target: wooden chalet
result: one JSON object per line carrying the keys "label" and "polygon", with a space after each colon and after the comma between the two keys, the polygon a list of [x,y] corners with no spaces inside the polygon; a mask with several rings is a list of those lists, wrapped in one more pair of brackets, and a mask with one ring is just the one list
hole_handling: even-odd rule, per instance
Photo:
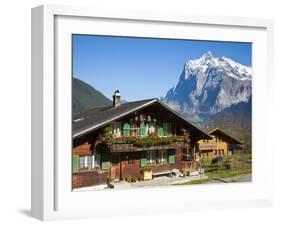
{"label": "wooden chalet", "polygon": [[213,138],[211,139],[203,139],[198,142],[199,146],[198,145],[197,157],[200,159],[204,157],[210,157],[212,158],[218,156],[228,155],[232,154],[236,151],[241,149],[242,142],[227,133],[222,130],[218,128],[216,128],[212,130],[207,133]]}
{"label": "wooden chalet", "polygon": [[73,171],[72,184],[73,188],[103,184],[110,180],[140,180],[149,179],[161,175],[170,174],[172,169],[184,170],[195,169],[199,166],[195,160],[196,145],[199,140],[212,139],[209,135],[182,117],[158,99],[151,99],[132,102],[121,103],[121,97],[118,90],[113,96],[113,105],[91,109],[85,112],[73,116],[73,160],[72,167]]}

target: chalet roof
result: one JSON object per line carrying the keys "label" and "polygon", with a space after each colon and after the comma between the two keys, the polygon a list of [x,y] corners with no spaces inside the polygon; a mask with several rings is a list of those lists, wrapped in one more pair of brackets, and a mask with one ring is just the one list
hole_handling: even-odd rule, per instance
{"label": "chalet roof", "polygon": [[228,140],[229,140],[229,143],[236,144],[242,144],[242,142],[230,135],[221,129],[219,128],[215,128],[208,132],[211,135],[216,135],[224,137]]}
{"label": "chalet roof", "polygon": [[200,133],[208,139],[212,138],[208,134],[185,119],[180,116],[180,115],[158,99],[154,98],[155,99],[150,99],[123,103],[119,106],[115,107],[111,106],[102,107],[98,108],[94,108],[82,113],[77,114],[73,116],[73,121],[72,125],[73,133],[73,138],[75,138],[105,126],[112,122],[117,120],[134,112],[149,106],[153,104],[158,103],[165,108],[183,120],[190,126],[195,130]]}

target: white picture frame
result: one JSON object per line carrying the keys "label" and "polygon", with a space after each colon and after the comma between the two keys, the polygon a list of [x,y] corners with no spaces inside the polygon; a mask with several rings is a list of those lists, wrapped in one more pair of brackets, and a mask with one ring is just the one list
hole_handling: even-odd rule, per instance
{"label": "white picture frame", "polygon": [[[31,213],[33,217],[43,220],[47,220],[140,214],[176,211],[182,212],[197,209],[226,208],[233,208],[271,205],[273,201],[273,177],[268,177],[267,172],[273,170],[273,150],[268,149],[268,134],[266,122],[268,115],[269,103],[265,100],[270,94],[273,81],[273,24],[271,20],[249,18],[172,14],[148,12],[115,11],[79,7],[48,5],[44,5],[32,9],[32,187]],[[253,84],[253,179],[252,183],[217,185],[187,186],[168,188],[153,188],[110,191],[82,192],[71,192],[71,179],[70,175],[71,159],[71,44],[70,34],[75,33],[152,37],[170,37],[204,40],[244,41],[253,42],[253,68],[255,76]],[[175,197],[171,200],[161,199],[162,195]],[[107,204],[111,202],[118,203],[118,208]],[[86,203],[82,208],[79,202]],[[193,32],[186,33],[186,28]],[[100,203],[95,206],[90,203]]]}

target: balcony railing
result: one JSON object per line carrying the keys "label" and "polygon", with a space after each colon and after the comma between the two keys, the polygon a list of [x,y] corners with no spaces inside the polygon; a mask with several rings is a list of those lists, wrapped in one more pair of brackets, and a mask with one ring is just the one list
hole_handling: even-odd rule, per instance
{"label": "balcony railing", "polygon": [[110,151],[113,152],[133,152],[144,151],[161,150],[165,150],[174,149],[178,147],[179,145],[183,146],[186,144],[180,144],[172,143],[174,144],[164,145],[160,145],[141,147],[134,146],[133,144],[114,144],[110,145]]}
{"label": "balcony railing", "polygon": [[217,145],[215,144],[199,144],[199,149],[201,150],[205,150],[216,149],[217,147]]}

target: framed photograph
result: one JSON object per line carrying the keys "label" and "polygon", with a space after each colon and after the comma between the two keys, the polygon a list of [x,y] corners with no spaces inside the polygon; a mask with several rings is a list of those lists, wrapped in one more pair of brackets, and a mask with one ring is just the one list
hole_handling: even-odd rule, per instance
{"label": "framed photograph", "polygon": [[268,149],[269,135],[266,122],[268,115],[273,60],[272,21],[261,19],[170,14],[147,12],[128,12],[45,5],[32,9],[32,216],[45,220],[169,212],[182,212],[195,209],[234,208],[271,205],[273,201],[273,181],[269,174],[273,173],[273,150]]}

